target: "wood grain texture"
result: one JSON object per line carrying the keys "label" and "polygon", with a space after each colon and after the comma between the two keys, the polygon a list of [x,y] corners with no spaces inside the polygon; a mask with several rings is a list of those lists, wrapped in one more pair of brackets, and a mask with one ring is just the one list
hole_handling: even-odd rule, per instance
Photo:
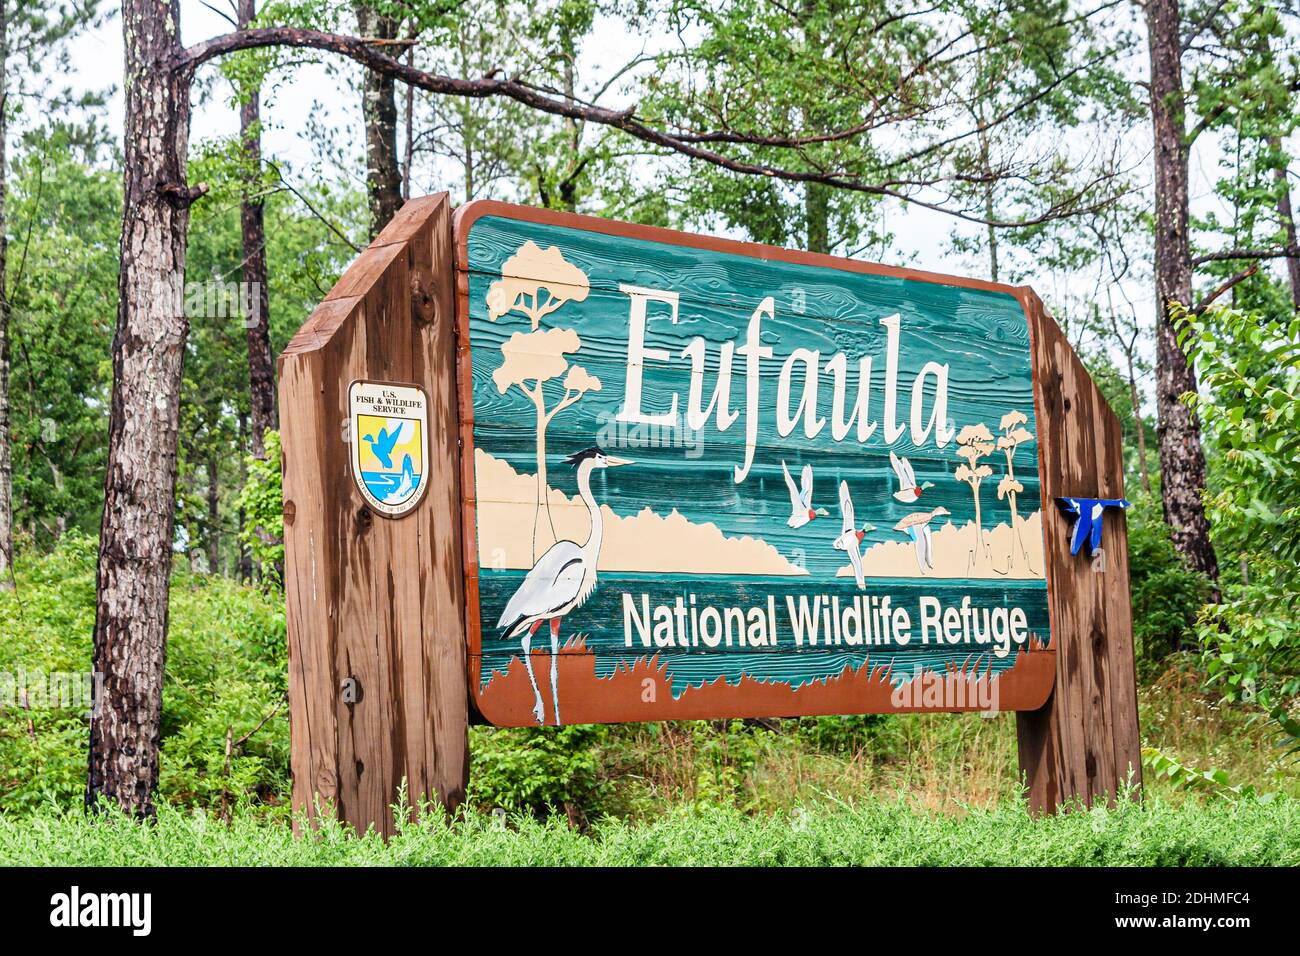
{"label": "wood grain texture", "polygon": [[1028,288],[1019,291],[1030,321],[1035,371],[1039,450],[1050,611],[1058,667],[1055,689],[1044,708],[1017,714],[1020,767],[1028,782],[1030,809],[1047,813],[1076,799],[1089,807],[1098,800],[1112,803],[1125,783],[1141,784],[1141,769],[1125,518],[1120,510],[1107,511],[1102,546],[1107,559],[1104,573],[1095,572],[1086,554],[1069,555],[1070,523],[1054,504],[1055,497],[1123,497],[1122,432],[1118,421],[1039,298]]}
{"label": "wood grain texture", "polygon": [[[404,780],[412,803],[427,797],[451,811],[463,797],[468,777],[467,707],[451,234],[450,207],[445,193],[408,202],[342,277],[283,352],[279,363],[285,507],[286,595],[294,810],[333,812],[362,832],[371,826],[386,836],[393,831],[392,805]],[[375,515],[367,507],[352,478],[345,435],[349,383],[357,379],[420,385],[429,397],[429,491],[413,512],[395,520]],[[339,688],[349,676],[360,685],[360,700],[344,704]]]}

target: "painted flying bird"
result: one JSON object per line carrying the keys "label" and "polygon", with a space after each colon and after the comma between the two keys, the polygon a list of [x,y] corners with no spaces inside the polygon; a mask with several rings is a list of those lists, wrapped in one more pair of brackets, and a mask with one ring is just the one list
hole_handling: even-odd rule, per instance
{"label": "painted flying bird", "polygon": [[857,586],[861,589],[865,589],[865,585],[860,548],[862,540],[869,531],[875,530],[875,526],[865,523],[860,531],[856,529],[853,504],[846,481],[842,480],[839,487],[840,507],[842,518],[842,533],[833,541],[833,548],[846,551],[853,568]]}
{"label": "painted flying bird", "polygon": [[919,567],[923,573],[927,574],[934,568],[933,543],[930,523],[934,518],[949,515],[950,511],[941,506],[927,512],[915,512],[906,516],[895,525],[895,530],[905,531],[914,542]]}
{"label": "painted flying bird", "polygon": [[933,488],[933,483],[928,481],[923,483],[918,487],[910,461],[906,458],[900,458],[891,449],[890,456],[890,461],[900,486],[898,491],[894,492],[893,496],[898,501],[909,504],[914,502],[921,497],[923,490]]}
{"label": "painted flying bird", "polygon": [[369,434],[363,436],[363,440],[369,443],[374,454],[385,469],[391,469],[393,465],[391,454],[398,444],[410,439],[410,422],[401,421],[391,433],[385,428],[380,429],[377,439]]}
{"label": "painted flying bird", "polygon": [[1070,549],[1071,555],[1077,555],[1081,549],[1084,541],[1088,541],[1090,554],[1100,547],[1103,527],[1104,512],[1106,508],[1126,509],[1131,505],[1126,499],[1056,498],[1057,504],[1065,515],[1073,517],[1074,523],[1071,536]]}
{"label": "painted flying bird", "polygon": [[580,495],[590,514],[590,532],[587,541],[582,545],[570,540],[558,540],[536,562],[507,604],[497,624],[505,640],[522,635],[522,653],[525,667],[536,698],[533,713],[539,724],[544,724],[544,705],[532,668],[530,647],[532,636],[544,620],[549,620],[551,639],[551,688],[555,709],[555,724],[560,724],[557,678],[560,621],[565,615],[585,603],[597,585],[597,566],[603,533],[602,515],[591,491],[590,481],[593,469],[633,464],[628,460],[607,455],[600,448],[592,447],[571,455],[566,461],[577,467],[577,484]]}
{"label": "painted flying bird", "polygon": [[800,528],[819,516],[825,516],[830,513],[824,508],[812,508],[813,471],[811,464],[805,464],[801,476],[801,487],[796,487],[783,459],[782,466],[785,482],[790,496],[792,513],[787,525],[792,528]]}

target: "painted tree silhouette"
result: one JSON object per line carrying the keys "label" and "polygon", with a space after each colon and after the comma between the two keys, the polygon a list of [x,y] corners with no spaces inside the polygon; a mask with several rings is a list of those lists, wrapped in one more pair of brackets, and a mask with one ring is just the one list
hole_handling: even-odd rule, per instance
{"label": "painted tree silhouette", "polygon": [[[583,302],[591,289],[587,275],[579,268],[565,259],[559,247],[551,246],[544,250],[529,239],[500,266],[501,278],[490,284],[486,297],[489,319],[493,321],[511,312],[519,312],[529,319],[531,332],[514,334],[502,347],[504,362],[493,374],[493,380],[502,395],[514,385],[535,405],[536,413],[537,506],[535,510],[533,536],[533,560],[539,553],[539,517],[544,504],[553,543],[556,539],[547,490],[546,429],[556,414],[578,401],[588,391],[599,391],[602,383],[580,366],[569,366],[566,356],[581,349],[581,340],[573,329],[538,330],[542,320],[569,302]],[[547,409],[544,383],[562,376],[564,392],[556,404]]]}
{"label": "painted tree silhouette", "polygon": [[986,464],[979,464],[979,460],[991,454],[995,448],[992,434],[984,423],[965,426],[955,438],[958,445],[956,454],[966,462],[956,468],[954,475],[956,480],[965,482],[971,487],[975,506],[976,544],[971,559],[976,561],[980,555],[986,555],[982,529],[981,509],[979,492],[983,479],[992,475],[992,468]]}
{"label": "painted tree silhouette", "polygon": [[1017,554],[1029,559],[1020,533],[1017,505],[1017,495],[1024,491],[1023,486],[1014,476],[1014,455],[1018,445],[1034,440],[1034,436],[1025,426],[1029,419],[1016,409],[1003,416],[1000,423],[1000,433],[995,446],[1005,453],[1007,465],[1006,473],[999,483],[997,493],[999,500],[1006,498],[1009,502],[1011,513],[1010,565],[1013,569],[1017,563]]}
{"label": "painted tree silhouette", "polygon": [[591,289],[588,278],[578,267],[566,261],[558,247],[552,246],[543,250],[529,239],[501,265],[501,278],[490,285],[486,298],[489,317],[492,321],[512,311],[520,312],[529,318],[532,330],[537,331],[542,319],[556,311],[568,302],[583,302]]}
{"label": "painted tree silhouette", "polygon": [[[550,513],[547,483],[546,430],[555,416],[578,401],[585,393],[602,389],[600,380],[578,365],[570,365],[566,356],[581,349],[581,340],[573,329],[550,329],[514,333],[501,347],[505,361],[493,373],[492,378],[500,394],[505,394],[514,386],[533,403],[536,415],[537,496],[533,532],[533,560],[543,548],[539,548],[539,517],[544,504],[553,544],[557,537]],[[544,384],[562,377],[563,394],[548,408]]]}

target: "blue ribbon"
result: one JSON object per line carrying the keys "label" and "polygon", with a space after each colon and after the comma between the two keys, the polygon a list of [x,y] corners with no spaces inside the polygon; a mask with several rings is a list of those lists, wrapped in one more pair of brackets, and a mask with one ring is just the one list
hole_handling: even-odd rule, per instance
{"label": "blue ribbon", "polygon": [[1101,542],[1105,509],[1110,508],[1128,509],[1130,502],[1124,499],[1106,499],[1059,497],[1055,499],[1063,513],[1074,518],[1074,522],[1070,544],[1070,555],[1077,555],[1081,549],[1085,540],[1088,541],[1090,554],[1100,547]]}

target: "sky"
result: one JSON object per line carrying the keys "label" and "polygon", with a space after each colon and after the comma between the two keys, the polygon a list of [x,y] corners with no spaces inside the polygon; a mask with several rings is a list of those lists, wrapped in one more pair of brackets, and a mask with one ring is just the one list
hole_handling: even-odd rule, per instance
{"label": "sky", "polygon": [[[361,185],[363,145],[359,96],[348,86],[347,78],[361,69],[350,63],[341,63],[332,70],[321,64],[305,64],[296,68],[263,99],[263,153],[302,175],[314,174],[352,179]],[[883,261],[945,273],[986,276],[986,264],[950,250],[950,238],[954,230],[967,233],[982,228],[913,205],[904,210],[895,202],[885,213],[885,226],[895,237]],[[110,128],[120,133],[122,126],[121,76],[123,44],[120,18],[115,14],[98,28],[75,39],[72,50],[77,73],[68,80],[76,89],[102,89],[106,79],[118,83],[106,116]],[[1149,279],[1139,274],[1108,290],[1098,286],[1098,275],[1044,274],[1027,280],[1049,303],[1109,294],[1113,302],[1128,302],[1144,324],[1154,316],[1154,299]],[[635,35],[614,19],[600,19],[583,49],[583,74],[602,78],[642,51],[654,52],[655,39]],[[207,82],[208,94],[195,97],[191,130],[191,147],[206,139],[229,136],[238,131],[238,111],[230,106],[224,84]],[[1214,141],[1204,136],[1195,148],[1190,167],[1193,214],[1225,209],[1212,190],[1220,157]],[[187,45],[230,30],[230,25],[201,0],[181,0],[182,38]],[[350,155],[345,168],[321,169],[307,133],[310,121],[330,127]],[[1150,144],[1143,141],[1130,144],[1129,163],[1137,169],[1149,192]],[[230,0],[213,0],[213,6],[223,10]],[[1143,65],[1137,61],[1130,67],[1139,72]]]}

